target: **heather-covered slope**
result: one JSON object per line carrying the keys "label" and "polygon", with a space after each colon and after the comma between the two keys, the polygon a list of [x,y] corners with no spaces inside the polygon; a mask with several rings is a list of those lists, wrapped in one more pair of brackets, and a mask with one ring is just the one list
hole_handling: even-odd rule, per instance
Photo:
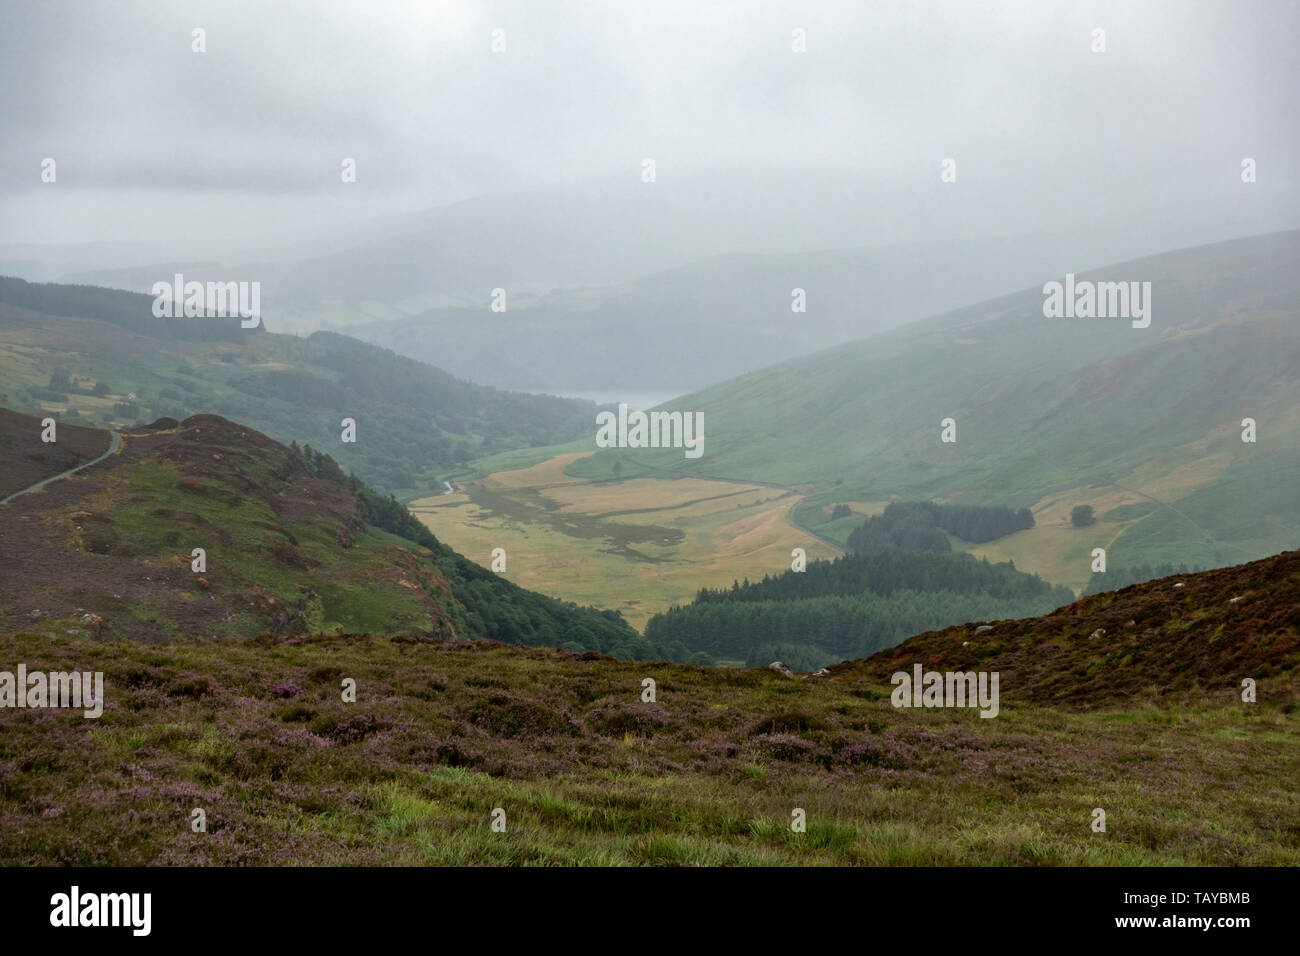
{"label": "heather-covered slope", "polygon": [[[208,414],[178,422],[164,419],[149,427],[125,431],[119,454],[0,507],[0,565],[12,571],[0,578],[0,631],[154,640],[349,631],[480,637],[603,650],[623,649],[638,637],[617,615],[581,610],[521,589],[445,548],[394,503],[339,475],[326,475],[317,455],[311,460],[249,428]],[[9,445],[39,444],[39,421],[13,414],[4,419]],[[193,570],[193,549],[204,549],[205,568]]]}
{"label": "heather-covered slope", "polygon": [[[918,636],[894,651],[834,668],[831,677],[786,678],[768,669],[732,670],[406,635],[269,635],[253,640],[137,642],[0,632],[0,662],[24,662],[29,671],[99,670],[104,675],[103,716],[0,707],[0,864],[515,864],[1300,865],[1300,713],[1297,708],[1297,553],[1291,553],[1251,565],[1143,585],[1080,602],[1045,618],[999,623],[980,636],[958,629]],[[887,680],[915,659],[930,667],[1001,667],[1001,707],[991,720],[971,708],[895,708]],[[1236,681],[1246,675],[1259,679],[1258,703],[1242,702]],[[206,833],[189,826],[196,807],[206,813]],[[805,833],[790,828],[795,809],[806,813]],[[1106,832],[1091,829],[1097,808],[1106,812]],[[340,694],[347,679],[357,683],[354,702]],[[505,813],[505,832],[491,829],[496,810]]]}
{"label": "heather-covered slope", "polygon": [[979,622],[921,634],[865,660],[846,662],[830,668],[836,681],[887,681],[894,672],[922,664],[927,671],[999,671],[1002,700],[1085,707],[1117,705],[1192,693],[1226,704],[1239,698],[1244,678],[1257,681],[1261,700],[1267,697],[1294,710],[1300,691],[1300,551],[1290,551],[1243,565],[1164,578],[1083,599],[1041,617],[991,623],[991,629],[978,634]]}
{"label": "heather-covered slope", "polygon": [[[0,661],[25,661],[30,669],[103,671],[104,716],[88,721],[79,714],[0,708],[0,864],[510,864],[1299,865],[1300,861],[1300,719],[1265,692],[1256,706],[1225,695],[1091,713],[1006,703],[995,720],[965,709],[894,709],[884,685],[781,677],[768,670],[721,670],[480,643],[352,636],[140,644],[0,635]],[[196,807],[206,813],[207,833],[194,833],[189,823]],[[1107,832],[1091,831],[1093,809],[1107,811]],[[356,703],[341,700],[343,679],[356,680]],[[790,829],[795,808],[806,812],[806,833]],[[644,678],[656,680],[656,702],[643,702]],[[506,832],[491,830],[497,808],[505,813]]]}
{"label": "heather-covered slope", "polygon": [[66,424],[56,426],[56,441],[48,443],[38,440],[43,428],[40,420],[0,407],[0,492],[0,499],[4,499],[37,483],[82,465],[105,452],[110,446],[110,435],[101,430]]}

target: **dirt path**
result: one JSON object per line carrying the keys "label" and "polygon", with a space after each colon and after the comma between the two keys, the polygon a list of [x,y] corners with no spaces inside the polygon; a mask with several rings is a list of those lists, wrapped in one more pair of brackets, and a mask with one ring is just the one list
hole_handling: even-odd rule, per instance
{"label": "dirt path", "polygon": [[104,460],[116,452],[122,446],[122,436],[116,431],[110,431],[111,439],[109,447],[103,454],[89,461],[51,477],[42,480],[0,500],[0,506],[18,497],[37,490],[53,482],[69,476]]}
{"label": "dirt path", "polygon": [[1170,504],[1142,491],[1114,483],[1114,487],[1136,494],[1169,510],[1183,519],[1190,525],[1204,535],[1207,539],[1215,544],[1238,551],[1254,560],[1258,559],[1259,555],[1235,545],[1220,540],[1206,530],[1194,521],[1187,515]]}

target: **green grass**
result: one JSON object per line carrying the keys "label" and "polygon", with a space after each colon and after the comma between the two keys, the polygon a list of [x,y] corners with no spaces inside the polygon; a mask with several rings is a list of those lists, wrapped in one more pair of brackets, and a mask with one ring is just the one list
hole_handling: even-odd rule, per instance
{"label": "green grass", "polygon": [[[885,688],[850,682],[788,681],[764,671],[722,671],[651,662],[585,661],[532,649],[343,637],[153,645],[0,637],[0,656],[46,670],[93,666],[104,671],[109,707],[99,721],[9,708],[0,712],[0,862],[96,864],[705,865],[1300,865],[1300,798],[1288,783],[1300,776],[1300,718],[1266,702],[1254,708],[1195,696],[1086,713],[1037,707],[1007,696],[997,720],[957,711],[894,710]],[[640,730],[604,735],[599,730],[612,711],[633,714],[647,709],[657,717]],[[806,749],[781,757],[763,727],[797,726]],[[640,704],[640,678],[651,673],[659,683],[657,704]],[[356,678],[360,699],[347,706],[337,696],[341,676]],[[188,814],[196,805],[207,811],[209,832],[191,833]],[[1091,810],[1107,811],[1107,833],[1090,831]],[[806,832],[790,828],[795,808],[806,813]],[[497,807],[505,811],[505,833],[490,826]],[[271,693],[287,683],[297,688],[289,700]],[[207,678],[202,694],[189,689],[196,673]]]}
{"label": "green grass", "polygon": [[[379,581],[382,572],[391,570],[392,548],[413,548],[409,541],[372,527],[357,535],[354,545],[344,552],[325,526],[296,524],[293,531],[298,552],[317,563],[310,576],[277,560],[272,547],[283,539],[265,526],[279,525],[281,520],[263,500],[255,496],[210,496],[177,490],[183,474],[169,465],[144,462],[131,469],[129,503],[112,511],[113,527],[121,536],[128,553],[151,555],[188,554],[194,541],[207,545],[210,575],[261,587],[282,596],[296,598],[300,585],[309,584],[323,603],[318,628],[356,632],[427,629],[427,611],[407,592]],[[184,513],[188,519],[160,521],[155,512],[161,508]],[[236,619],[226,633],[241,633],[242,621]],[[221,529],[220,544],[214,546],[211,529]],[[156,616],[157,609],[136,608],[136,612]]]}

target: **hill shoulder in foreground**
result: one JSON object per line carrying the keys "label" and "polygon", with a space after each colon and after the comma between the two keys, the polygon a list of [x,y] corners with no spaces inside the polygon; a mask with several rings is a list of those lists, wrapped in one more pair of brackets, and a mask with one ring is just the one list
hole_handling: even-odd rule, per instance
{"label": "hill shoulder in foreground", "polygon": [[[218,416],[198,415],[181,422],[167,419],[124,433],[117,454],[0,506],[0,565],[19,571],[0,577],[0,631],[26,630],[63,638],[80,634],[148,640],[354,631],[498,639],[626,653],[641,638],[614,613],[579,608],[524,590],[446,548],[393,500],[381,498],[324,456],[304,454]],[[40,420],[11,413],[0,420],[8,447],[39,446]]]}
{"label": "hill shoulder in foreground", "polygon": [[[309,635],[148,643],[0,633],[0,660],[25,662],[28,671],[103,673],[102,715],[88,720],[81,711],[0,707],[0,858],[4,865],[502,864],[1300,865],[1300,724],[1296,696],[1297,553],[1250,565],[1132,587],[969,638],[958,629],[915,637],[900,648],[834,669],[834,676],[790,679],[768,669],[734,670],[415,636]],[[1000,666],[1005,674],[1000,712],[989,720],[970,708],[896,708],[888,674],[920,655],[928,666]],[[1234,681],[1245,671],[1259,677],[1258,703],[1243,703]],[[206,833],[189,826],[196,806],[206,811]],[[1098,807],[1106,812],[1106,832],[1091,828]],[[1133,640],[1110,637],[1128,619]],[[506,831],[491,829],[496,810],[505,813]],[[798,810],[806,817],[803,833],[791,828]],[[655,700],[644,698],[647,677],[655,681]],[[355,701],[339,692],[355,680]]]}
{"label": "hill shoulder in foreground", "polygon": [[920,634],[864,660],[845,662],[829,669],[836,681],[888,681],[896,671],[910,672],[919,663],[927,670],[999,672],[1003,699],[1045,704],[1090,707],[1145,700],[1158,703],[1163,696],[1202,693],[1227,701],[1240,693],[1247,678],[1284,700],[1284,706],[1296,709],[1300,675],[1300,551],[1289,551],[1258,561],[1222,569],[1168,577],[1084,598],[1042,617],[966,625]]}

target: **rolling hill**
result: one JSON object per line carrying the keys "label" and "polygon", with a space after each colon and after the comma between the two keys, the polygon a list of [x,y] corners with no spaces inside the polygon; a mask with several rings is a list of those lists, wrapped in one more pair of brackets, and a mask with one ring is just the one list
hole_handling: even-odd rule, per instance
{"label": "rolling hill", "polygon": [[1257,694],[1295,715],[1300,703],[1300,551],[1289,551],[1244,565],[1162,578],[1083,599],[1042,617],[971,624],[920,634],[866,659],[841,663],[830,668],[833,681],[888,680],[895,671],[910,671],[915,664],[944,671],[999,671],[1004,698],[1055,706],[1098,708],[1192,696],[1231,701],[1240,694],[1245,678],[1257,682]]}
{"label": "rolling hill", "polygon": [[[1300,387],[1294,371],[1300,364],[1300,232],[1284,232],[1172,252],[1079,275],[1078,280],[1151,282],[1151,325],[1138,329],[1126,318],[1045,318],[1040,287],[786,362],[673,401],[671,408],[705,413],[708,443],[703,458],[688,461],[678,450],[606,449],[570,465],[569,473],[586,478],[691,476],[820,485],[794,513],[798,524],[842,544],[855,523],[831,518],[831,504],[919,498],[1033,509],[1037,527],[971,551],[991,559],[1006,560],[1078,590],[1090,581],[1091,549],[1105,546],[1112,566],[1167,563],[1206,567],[1260,557],[1300,543]],[[1072,528],[1068,516],[1073,505],[1093,504],[1100,521],[1091,528]],[[1257,422],[1257,441],[1242,442],[1243,418]],[[942,422],[954,419],[956,442],[941,441]]]}
{"label": "rolling hill", "polygon": [[[350,335],[488,384],[541,391],[562,386],[578,390],[686,392],[781,361],[1016,289],[1083,253],[1056,236],[909,243],[842,250],[715,256],[639,278],[566,287],[509,289],[507,312],[488,312],[492,281],[476,290],[467,303],[438,306],[413,316],[347,327]],[[794,289],[803,289],[805,311],[792,311]],[[498,347],[503,339],[513,344],[508,351]],[[948,281],[935,283],[936,272]]]}
{"label": "rolling hill", "polygon": [[[203,637],[228,638],[281,634],[373,632],[455,638],[484,637],[635,655],[649,652],[645,643],[616,613],[582,609],[524,590],[444,547],[391,498],[382,498],[355,479],[347,479],[329,457],[285,447],[251,429],[216,416],[199,415],[179,423],[168,418],[121,434],[121,445],[109,457],[0,506],[0,564],[19,571],[0,578],[0,631],[39,633],[58,640],[77,634],[150,641]],[[39,445],[39,420],[11,413],[2,419],[5,446]],[[47,466],[54,475],[64,462]]]}
{"label": "rolling hill", "polygon": [[[642,183],[636,161],[618,171],[570,183],[540,184],[365,223],[311,241],[177,242],[166,248],[139,243],[116,250],[67,248],[0,249],[0,269],[25,278],[105,285],[142,292],[179,269],[195,280],[258,279],[273,330],[303,334],[325,329],[341,330],[484,385],[568,394],[619,389],[660,394],[691,391],[768,365],[1015,290],[1072,267],[1078,270],[1188,244],[1291,227],[1296,205],[1289,189],[1278,183],[1197,198],[1156,196],[1115,206],[1099,192],[1084,210],[1053,194],[1036,194],[1032,218],[1006,215],[1025,204],[1018,176],[984,176],[958,187],[940,184],[930,168],[912,167],[889,178],[821,168],[683,168],[665,162],[655,183]],[[495,288],[508,291],[508,312],[488,311]],[[791,312],[793,288],[807,290],[807,312]]]}
{"label": "rolling hill", "polygon": [[[0,403],[24,412],[47,411],[69,424],[133,425],[165,416],[180,419],[203,412],[225,415],[287,442],[292,440],[325,448],[350,470],[388,493],[440,490],[442,481],[482,454],[569,440],[585,433],[597,407],[591,402],[503,391],[462,381],[443,371],[341,335],[323,332],[305,338],[240,327],[238,319],[153,317],[151,296],[85,286],[38,285],[0,276]],[[341,442],[343,418],[356,420],[356,443]]]}

